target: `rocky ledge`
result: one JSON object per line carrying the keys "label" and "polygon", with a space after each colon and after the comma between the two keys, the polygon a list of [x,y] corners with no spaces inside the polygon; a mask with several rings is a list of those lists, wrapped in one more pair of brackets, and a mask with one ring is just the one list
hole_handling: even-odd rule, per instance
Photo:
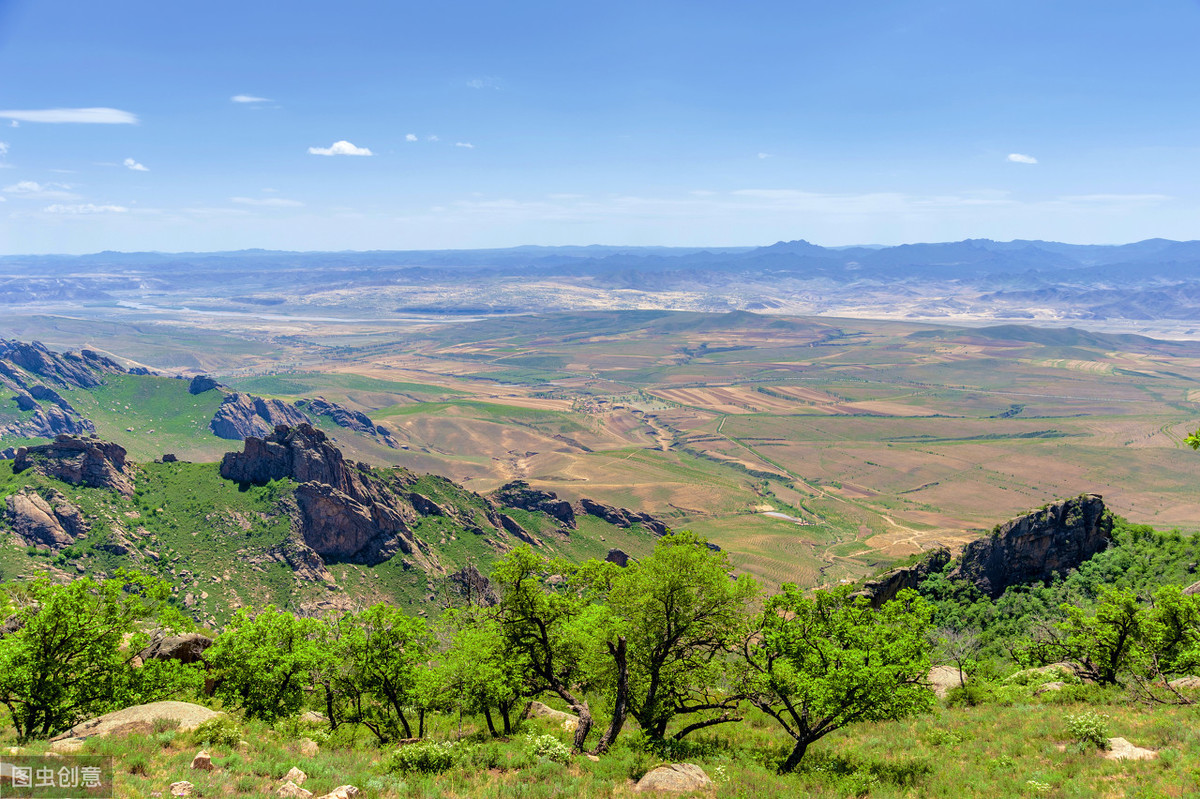
{"label": "rocky ledge", "polygon": [[51,490],[44,496],[24,487],[21,491],[5,498],[5,519],[26,545],[59,550],[72,544],[75,540],[89,531],[89,527],[79,509],[71,503],[59,492]]}
{"label": "rocky ledge", "polygon": [[387,428],[377,425],[365,414],[326,400],[322,396],[309,400],[300,400],[295,403],[296,407],[314,416],[325,416],[339,426],[378,438],[381,442],[390,447],[395,448],[399,446],[392,434]]}
{"label": "rocky ledge", "polygon": [[989,536],[969,543],[964,549],[958,565],[949,575],[953,579],[964,579],[972,582],[984,593],[996,599],[1008,586],[1048,581],[1056,572],[1064,573],[1073,570],[1107,546],[1111,539],[1113,522],[1099,494],[1085,494],[1052,504],[997,526]]}
{"label": "rocky ledge", "polygon": [[295,426],[310,423],[308,417],[295,407],[277,399],[268,400],[247,394],[234,393],[226,395],[208,427],[218,437],[229,440],[244,440],[250,437],[267,437],[279,425]]}
{"label": "rocky ledge", "polygon": [[931,575],[942,571],[951,559],[951,551],[945,547],[939,547],[926,553],[912,566],[894,569],[875,579],[866,582],[861,591],[856,592],[855,596],[865,596],[874,608],[879,608],[886,602],[894,599],[902,589],[916,589],[923,580]]}
{"label": "rocky ledge", "polygon": [[109,489],[128,497],[133,495],[132,470],[126,460],[126,449],[115,443],[63,434],[57,437],[52,444],[17,448],[14,461],[14,474],[31,468],[44,475],[70,484]]}

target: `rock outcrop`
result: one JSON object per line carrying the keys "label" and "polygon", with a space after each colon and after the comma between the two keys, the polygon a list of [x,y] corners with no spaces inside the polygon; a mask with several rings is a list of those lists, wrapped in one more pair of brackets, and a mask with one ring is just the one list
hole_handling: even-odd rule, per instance
{"label": "rock outcrop", "polygon": [[314,416],[325,416],[341,427],[353,430],[362,434],[374,436],[389,447],[395,448],[399,446],[390,430],[382,426],[375,425],[371,419],[365,414],[326,400],[322,396],[313,399],[296,401],[295,406]]}
{"label": "rock outcrop", "polygon": [[55,353],[39,342],[26,343],[0,339],[0,382],[16,389],[27,389],[36,381],[29,380],[32,374],[65,387],[91,388],[101,385],[104,374],[118,374],[126,372],[118,363],[91,350],[85,349],[78,353]]}
{"label": "rock outcrop", "polygon": [[634,511],[623,508],[619,508],[594,501],[583,497],[578,504],[578,511],[583,514],[592,515],[621,528],[630,528],[638,524],[658,536],[664,535],[669,532],[668,526],[662,521],[647,513]]}
{"label": "rock outcrop", "polygon": [[160,633],[152,639],[150,644],[138,654],[143,661],[154,660],[177,660],[184,664],[203,662],[203,654],[213,643],[213,639],[198,633],[165,636]]}
{"label": "rock outcrop", "polygon": [[191,395],[198,395],[218,388],[220,384],[213,378],[207,375],[196,375],[190,382],[188,390]]}
{"label": "rock outcrop", "polygon": [[570,503],[559,499],[555,493],[531,488],[527,482],[522,480],[514,480],[502,486],[491,494],[492,500],[499,505],[535,512],[542,512],[556,519],[565,526],[572,529],[576,527],[575,513]]}
{"label": "rock outcrop", "polygon": [[6,521],[27,545],[45,547],[58,550],[70,545],[81,535],[88,532],[89,528],[80,511],[58,492],[51,492],[48,499],[26,488],[5,498],[5,513]]}
{"label": "rock outcrop", "polygon": [[127,496],[133,496],[132,471],[126,461],[126,450],[116,443],[68,435],[58,435],[52,444],[19,448],[14,459],[14,473],[20,473],[31,468],[44,475],[70,484],[109,489]]}
{"label": "rock outcrop", "polygon": [[288,478],[299,483],[295,491],[297,528],[305,544],[325,559],[351,560],[376,564],[400,551],[421,558],[410,526],[418,514],[392,486],[372,476],[368,468],[348,463],[323,433],[305,422],[295,428],[281,425],[265,438],[247,437],[243,453],[226,453],[219,468],[222,477],[236,482],[261,485],[273,480]]}
{"label": "rock outcrop", "polygon": [[60,752],[69,752],[78,750],[88,738],[114,735],[147,734],[160,731],[165,721],[173,722],[169,728],[181,732],[193,730],[201,724],[223,714],[193,703],[174,701],[162,701],[125,708],[82,722],[51,739],[51,749]]}
{"label": "rock outcrop", "polygon": [[989,537],[970,542],[964,549],[958,565],[949,576],[970,581],[991,598],[996,598],[1009,586],[1049,580],[1056,573],[1070,572],[1110,543],[1113,524],[1112,517],[1106,510],[1100,494],[1084,494],[1052,504],[998,526]]}
{"label": "rock outcrop", "polygon": [[622,568],[627,567],[631,559],[629,555],[622,550],[615,548],[611,548],[606,555],[605,561],[612,563]]}
{"label": "rock outcrop", "polygon": [[234,393],[226,396],[209,424],[210,430],[218,437],[230,440],[244,440],[252,436],[261,437],[269,436],[278,425],[296,426],[309,423],[309,418],[295,407],[277,399],[267,400],[247,394]]}
{"label": "rock outcrop", "polygon": [[709,789],[713,784],[707,774],[697,765],[686,763],[676,763],[656,767],[644,775],[632,789],[636,792],[654,792],[687,793]]}
{"label": "rock outcrop", "polygon": [[863,589],[855,593],[855,596],[864,596],[868,598],[872,607],[879,608],[886,602],[894,599],[902,589],[916,589],[923,580],[932,574],[942,571],[951,559],[951,551],[945,547],[940,547],[926,553],[919,561],[912,566],[894,569],[877,578],[864,583]]}

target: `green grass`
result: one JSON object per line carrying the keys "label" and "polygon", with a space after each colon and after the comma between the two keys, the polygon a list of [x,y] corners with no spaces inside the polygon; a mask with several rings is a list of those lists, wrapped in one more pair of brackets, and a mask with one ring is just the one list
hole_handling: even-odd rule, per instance
{"label": "green grass", "polygon": [[324,391],[359,391],[379,393],[415,394],[436,396],[457,395],[465,393],[458,390],[440,386],[409,382],[384,380],[355,374],[335,372],[298,372],[242,378],[231,378],[225,381],[229,386],[238,390],[266,396],[292,396],[318,394]]}

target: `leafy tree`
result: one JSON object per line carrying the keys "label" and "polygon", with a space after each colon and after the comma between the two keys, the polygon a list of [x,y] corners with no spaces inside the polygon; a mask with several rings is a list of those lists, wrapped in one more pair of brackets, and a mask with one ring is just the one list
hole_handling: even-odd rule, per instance
{"label": "leafy tree", "polygon": [[759,590],[751,577],[730,578],[731,567],[725,554],[708,548],[704,541],[688,531],[662,537],[651,555],[616,574],[608,603],[620,618],[628,641],[630,711],[647,735],[660,740],[666,737],[668,726],[676,716],[696,714],[702,717],[679,730],[674,737],[679,740],[691,732],[721,723],[740,720],[734,715],[739,697],[720,693],[728,681],[729,653],[736,649],[745,635],[750,603]]}
{"label": "leafy tree", "polygon": [[[10,594],[7,600],[19,603],[13,623],[16,629],[0,638],[0,700],[8,709],[20,740],[49,736],[86,717],[109,710],[122,698],[130,697],[132,661],[149,637],[138,630],[141,622],[153,620],[158,626],[183,626],[182,617],[168,605],[169,586],[163,582],[134,572],[118,572],[113,579],[99,581],[84,577],[59,586],[41,578]],[[139,677],[139,690],[156,696],[173,689],[160,681],[165,671],[154,667]]]}
{"label": "leafy tree", "polygon": [[408,615],[398,608],[378,604],[358,614],[347,615],[337,623],[340,630],[336,652],[340,666],[334,679],[335,689],[344,696],[349,707],[346,720],[363,724],[384,744],[399,737],[412,738],[412,729],[404,709],[419,706],[417,694],[421,672],[427,670],[427,660],[433,641],[425,621]]}
{"label": "leafy tree", "polygon": [[855,722],[899,719],[931,708],[935,699],[925,680],[930,666],[927,640],[931,622],[932,608],[915,591],[905,590],[877,611],[863,598],[850,598],[848,586],[807,597],[795,585],[787,584],[781,593],[769,599],[758,622],[760,630],[745,643],[746,692],[751,702],[775,719],[794,740],[794,748],[779,770],[789,772],[797,768],[809,745],[828,733]]}
{"label": "leafy tree", "polygon": [[499,737],[492,711],[498,709],[504,736],[512,733],[512,712],[523,695],[527,692],[526,665],[518,655],[507,647],[500,623],[475,606],[447,612],[446,619],[449,641],[439,665],[442,682],[449,694],[455,697],[461,707],[470,712],[481,712],[493,737]]}
{"label": "leafy tree", "polygon": [[551,564],[523,545],[496,564],[493,575],[501,591],[501,601],[492,611],[504,636],[505,646],[526,663],[535,694],[550,690],[566,702],[580,719],[574,735],[574,752],[582,751],[595,718],[583,691],[596,686],[602,678],[603,664],[611,661],[614,677],[612,721],[594,751],[598,753],[606,750],[618,735],[626,715],[627,691],[627,647],[625,637],[618,634],[612,613],[602,602],[616,566],[592,561],[579,567],[559,560]]}
{"label": "leafy tree", "polygon": [[1136,594],[1130,589],[1104,589],[1100,601],[1091,614],[1077,605],[1065,603],[1060,606],[1061,620],[1042,627],[1039,638],[1027,646],[1024,656],[1041,665],[1065,661],[1076,662],[1083,676],[1103,685],[1117,684],[1122,674],[1127,671],[1141,638],[1143,618]]}
{"label": "leafy tree", "polygon": [[974,662],[982,647],[978,629],[958,629],[951,627],[941,627],[933,632],[933,641],[936,655],[940,661],[954,664],[958,671],[960,686],[965,686],[965,673]]}
{"label": "leafy tree", "polygon": [[206,659],[220,676],[215,693],[226,701],[244,708],[248,717],[272,721],[298,712],[303,705],[306,688],[314,684],[331,654],[322,644],[322,623],[314,619],[299,617],[269,605],[260,614],[252,615],[245,609],[239,610],[227,629],[205,653]]}

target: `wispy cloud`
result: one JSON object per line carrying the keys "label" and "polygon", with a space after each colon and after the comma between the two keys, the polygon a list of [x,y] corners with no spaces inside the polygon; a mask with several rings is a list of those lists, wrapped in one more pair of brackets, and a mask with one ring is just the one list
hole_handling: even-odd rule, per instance
{"label": "wispy cloud", "polygon": [[466,142],[456,142],[454,146],[469,149],[473,149],[476,147],[472,143]]}
{"label": "wispy cloud", "polygon": [[412,133],[410,133],[405,135],[405,141],[410,142],[414,142],[418,141],[418,137]]}
{"label": "wispy cloud", "polygon": [[479,90],[486,89],[490,89],[499,90],[503,88],[503,83],[500,78],[487,76],[473,79],[466,82],[466,85],[470,88]]}
{"label": "wispy cloud", "polygon": [[78,199],[78,195],[67,190],[71,188],[70,184],[55,183],[48,183],[44,184],[26,180],[4,187],[3,192],[29,199]]}
{"label": "wispy cloud", "polygon": [[434,142],[440,141],[439,140],[439,136],[435,134],[430,134],[432,135],[427,136],[427,141]]}
{"label": "wispy cloud", "polygon": [[372,156],[373,154],[370,149],[363,147],[359,147],[348,141],[342,140],[334,143],[329,147],[325,148],[319,147],[308,147],[308,153],[316,155],[329,156],[341,155],[360,156]]}
{"label": "wispy cloud", "polygon": [[4,142],[0,142],[0,156],[4,156],[8,154],[9,147],[8,143]]}
{"label": "wispy cloud", "polygon": [[1038,164],[1038,159],[1030,155],[1018,153],[1012,153],[1007,156],[1007,160],[1010,162],[1024,164]]}
{"label": "wispy cloud", "polygon": [[772,154],[764,152],[757,152],[757,159],[767,159],[772,157]]}
{"label": "wispy cloud", "polygon": [[98,205],[90,203],[65,205],[56,204],[45,207],[42,212],[53,214],[76,215],[85,215],[115,213],[125,213],[129,211],[127,207],[115,205]]}
{"label": "wispy cloud", "polygon": [[246,94],[238,94],[231,97],[230,100],[235,103],[248,104],[272,102],[269,98],[265,98]]}
{"label": "wispy cloud", "polygon": [[302,207],[304,203],[296,200],[274,197],[261,198],[239,197],[231,197],[230,202],[243,205],[266,207]]}
{"label": "wispy cloud", "polygon": [[65,108],[30,110],[0,110],[0,118],[8,119],[18,122],[64,123],[108,124],[138,124],[138,118],[132,113],[117,109],[101,107],[93,108]]}
{"label": "wispy cloud", "polygon": [[122,164],[127,168],[134,171],[140,171],[144,172],[149,171],[147,167],[132,158],[125,158]]}

